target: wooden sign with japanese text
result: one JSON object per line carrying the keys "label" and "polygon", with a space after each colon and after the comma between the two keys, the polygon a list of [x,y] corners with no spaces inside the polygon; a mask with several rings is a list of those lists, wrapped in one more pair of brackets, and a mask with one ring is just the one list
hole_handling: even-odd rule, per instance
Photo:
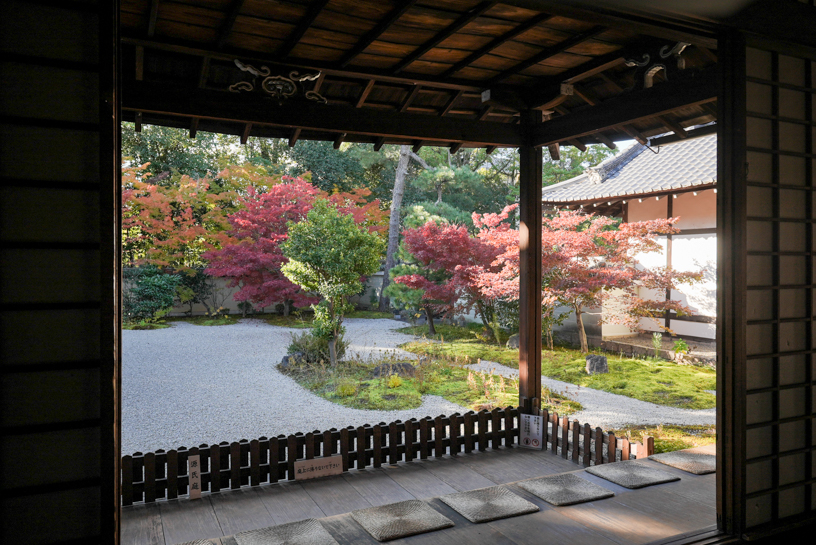
{"label": "wooden sign with japanese text", "polygon": [[189,471],[189,499],[201,499],[201,482],[200,459],[200,455],[192,455],[188,457]]}
{"label": "wooden sign with japanese text", "polygon": [[343,470],[342,456],[336,454],[335,456],[316,458],[309,460],[295,461],[294,466],[295,480],[305,480],[328,476],[341,474]]}

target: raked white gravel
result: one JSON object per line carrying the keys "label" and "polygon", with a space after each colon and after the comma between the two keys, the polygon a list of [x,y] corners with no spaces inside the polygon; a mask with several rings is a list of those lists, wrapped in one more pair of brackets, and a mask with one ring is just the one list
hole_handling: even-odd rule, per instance
{"label": "raked white gravel", "polygon": [[[467,411],[462,407],[437,396],[424,396],[422,405],[416,409],[399,411],[374,411],[345,408],[312,394],[278,371],[276,366],[285,354],[291,334],[304,331],[271,326],[259,320],[246,319],[235,325],[208,327],[176,322],[170,328],[150,331],[123,331],[122,422],[122,453],[126,454],[229,441],[378,423]],[[586,409],[575,416],[595,426],[613,427],[628,423],[654,424],[659,423],[714,424],[714,410],[694,411],[665,407],[545,378],[543,383],[558,391],[568,390]],[[395,331],[406,324],[388,319],[346,319],[349,352],[368,357],[389,353],[413,360],[414,356],[396,347],[415,338]],[[487,370],[492,367],[505,376],[518,375],[518,370],[483,361],[477,368]]]}

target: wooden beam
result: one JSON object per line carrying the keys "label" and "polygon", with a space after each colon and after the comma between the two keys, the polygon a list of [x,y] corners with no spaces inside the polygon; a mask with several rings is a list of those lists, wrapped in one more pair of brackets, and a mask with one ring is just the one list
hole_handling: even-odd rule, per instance
{"label": "wooden beam", "polygon": [[553,119],[538,127],[533,138],[534,145],[545,145],[587,135],[610,128],[669,113],[676,109],[716,100],[718,84],[716,66],[693,74],[680,81],[664,82],[653,87],[614,98],[595,106]]}
{"label": "wooden beam", "polygon": [[608,148],[613,150],[617,149],[617,146],[614,141],[613,141],[601,132],[593,134],[593,137],[603,144],[607,146]]}
{"label": "wooden beam", "polygon": [[244,145],[246,144],[250,135],[252,128],[252,123],[245,123],[244,128],[240,138],[240,142],[243,146]]}
{"label": "wooden beam", "polygon": [[575,138],[571,139],[568,139],[567,142],[571,144],[581,151],[581,152],[585,152],[587,151],[587,147],[584,143],[579,140]]}
{"label": "wooden beam", "polygon": [[192,118],[190,124],[189,136],[191,139],[195,139],[197,134],[199,119],[197,118]]}
{"label": "wooden beam", "polygon": [[417,0],[409,0],[400,3],[390,12],[371,30],[367,33],[357,42],[353,48],[342,57],[338,64],[339,68],[344,68],[355,58],[376,40],[406,12],[415,4]]}
{"label": "wooden beam", "polygon": [[448,114],[452,108],[455,102],[456,102],[460,99],[464,92],[462,91],[457,91],[449,100],[442,110],[438,113],[440,117],[444,116]]}
{"label": "wooden beam", "polygon": [[210,59],[211,58],[207,57],[202,58],[202,63],[199,76],[199,80],[198,87],[202,88],[206,87],[206,84],[208,80],[210,67]]}
{"label": "wooden beam", "polygon": [[631,127],[626,125],[619,126],[620,130],[624,132],[634,139],[639,143],[643,145],[647,145],[649,139],[642,134]]}
{"label": "wooden beam", "polygon": [[186,44],[164,39],[155,39],[149,40],[139,37],[123,36],[120,41],[124,44],[193,56],[207,57],[232,63],[236,57],[247,63],[264,65],[279,73],[288,73],[293,70],[309,70],[318,71],[327,75],[345,78],[374,79],[379,82],[385,82],[403,85],[422,85],[439,89],[463,90],[467,92],[481,93],[482,87],[471,81],[454,79],[444,80],[423,74],[406,73],[401,75],[396,75],[384,70],[358,67],[353,69],[339,69],[336,63],[311,59],[291,59],[287,62],[283,62],[271,56],[259,57],[258,51],[232,49],[228,52],[209,48],[192,47]]}
{"label": "wooden beam", "polygon": [[294,147],[298,140],[301,132],[301,128],[297,128],[292,131],[292,133],[290,137],[289,136],[288,145],[290,147]]}
{"label": "wooden beam", "polygon": [[429,40],[424,43],[395,65],[392,69],[392,74],[398,74],[415,61],[449,37],[499,3],[495,1],[485,1],[478,4],[473,8],[460,16],[457,20]]}
{"label": "wooden beam", "polygon": [[485,150],[485,151],[487,155],[491,155],[497,148],[496,146],[487,146]]}
{"label": "wooden beam", "polygon": [[423,146],[423,145],[422,141],[415,141],[412,147],[412,151],[415,153],[419,153],[419,152]]}
{"label": "wooden beam", "polygon": [[607,29],[601,26],[596,26],[589,30],[552,46],[546,48],[537,54],[524,61],[521,62],[493,77],[487,83],[488,86],[502,81],[530,67],[580,44],[596,36]]}
{"label": "wooden beam", "polygon": [[[528,144],[520,147],[520,196],[519,263],[520,283],[519,302],[520,308],[519,349],[519,411],[526,414],[539,414],[541,401],[541,323],[542,249],[541,240],[542,218],[542,148]],[[541,112],[535,110],[522,113],[522,124],[527,130],[534,131],[541,122]]]}
{"label": "wooden beam", "polygon": [[142,81],[144,78],[144,47],[135,47],[135,79],[138,81]]}
{"label": "wooden beam", "polygon": [[333,147],[335,150],[339,149],[347,136],[347,134],[345,133],[340,133],[335,139],[333,143]]}
{"label": "wooden beam", "polygon": [[460,150],[463,145],[463,143],[459,142],[460,143],[455,143],[450,146],[450,152],[451,154],[455,154]]}
{"label": "wooden beam", "polygon": [[134,120],[135,132],[140,133],[142,130],[142,112],[136,112],[134,118]]}
{"label": "wooden beam", "polygon": [[421,89],[421,85],[414,85],[408,95],[402,103],[399,108],[398,112],[404,112],[408,109],[415,98]]}
{"label": "wooden beam", "polygon": [[197,117],[243,124],[247,123],[337,133],[345,133],[400,140],[424,140],[447,142],[463,142],[481,147],[491,145],[516,147],[522,143],[520,128],[513,124],[448,117],[442,117],[374,110],[361,116],[354,108],[293,100],[279,108],[264,96],[248,93],[242,94],[174,86],[158,83],[134,82],[123,89],[122,109],[175,117]]}
{"label": "wooden beam", "polygon": [[481,110],[477,116],[477,120],[481,121],[487,118],[494,108],[494,106],[492,105],[485,105]]}
{"label": "wooden beam", "polygon": [[663,125],[674,133],[678,138],[682,139],[686,139],[688,136],[686,130],[680,125],[669,119],[665,116],[657,116],[657,118]]}
{"label": "wooden beam", "polygon": [[151,0],[150,10],[148,20],[148,24],[146,33],[149,38],[153,37],[155,33],[155,29],[158,17],[159,0]]}
{"label": "wooden beam", "polygon": [[306,13],[290,36],[277,52],[277,56],[281,58],[285,58],[289,56],[292,51],[297,45],[326,5],[328,4],[329,0],[317,0],[310,3]]}
{"label": "wooden beam", "polygon": [[237,18],[244,4],[245,0],[234,0],[224,22],[221,27],[216,42],[216,47],[219,49],[223,49],[231,33]]}
{"label": "wooden beam", "polygon": [[[686,138],[695,138],[717,133],[717,124],[712,124],[688,131],[685,131],[686,135]],[[651,146],[659,146],[679,141],[681,139],[675,134],[650,140],[651,142]]]}
{"label": "wooden beam", "polygon": [[560,161],[561,157],[560,156],[560,144],[558,143],[547,146],[551,159],[555,161]]}
{"label": "wooden beam", "polygon": [[461,61],[455,64],[449,69],[442,73],[441,77],[446,78],[453,75],[495,49],[507,42],[515,38],[539,24],[554,17],[548,14],[542,13],[535,16],[518,26],[493,40]]}
{"label": "wooden beam", "polygon": [[651,47],[652,41],[647,44],[639,44],[620,49],[611,53],[598,57],[568,70],[557,75],[539,79],[534,83],[528,86],[525,95],[530,108],[541,108],[548,109],[553,106],[544,106],[555,98],[561,97],[561,83],[568,83],[573,84],[588,78],[602,73],[614,67],[624,63],[625,58],[640,55],[645,48]]}
{"label": "wooden beam", "polygon": [[369,95],[376,81],[371,78],[363,89],[356,103],[355,107],[358,108],[362,107]]}
{"label": "wooden beam", "polygon": [[380,151],[385,142],[385,138],[377,138],[374,144],[374,151]]}

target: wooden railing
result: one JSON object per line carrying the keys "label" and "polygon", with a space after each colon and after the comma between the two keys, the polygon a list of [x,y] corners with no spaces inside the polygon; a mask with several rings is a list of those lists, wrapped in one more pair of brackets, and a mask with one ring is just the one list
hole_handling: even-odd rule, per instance
{"label": "wooden railing", "polygon": [[[517,408],[510,408],[416,419],[326,431],[241,441],[147,453],[122,457],[121,476],[122,505],[131,505],[136,502],[153,502],[159,499],[174,499],[188,494],[189,476],[188,457],[198,455],[200,459],[201,490],[212,492],[295,479],[294,466],[296,461],[340,454],[344,471],[437,457],[514,446],[519,434],[519,413]],[[587,466],[634,458],[632,446],[626,438],[619,439],[596,428],[542,411],[546,423],[544,445],[554,453],[581,465]],[[641,456],[653,453],[653,442],[646,441],[645,453],[639,449],[637,454]]]}

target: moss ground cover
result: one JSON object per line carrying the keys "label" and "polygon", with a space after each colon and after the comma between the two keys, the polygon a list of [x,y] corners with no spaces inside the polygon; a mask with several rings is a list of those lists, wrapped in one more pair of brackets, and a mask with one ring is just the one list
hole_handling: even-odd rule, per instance
{"label": "moss ground cover", "polygon": [[[610,373],[589,376],[585,370],[585,356],[576,349],[565,347],[557,347],[552,351],[546,350],[542,351],[542,372],[544,376],[582,386],[627,396],[632,398],[667,406],[695,409],[715,408],[715,396],[705,391],[716,389],[716,374],[714,370],[698,367],[678,365],[664,360],[626,358],[616,354],[607,353]],[[513,368],[518,368],[518,350],[490,344],[476,338],[469,330],[437,335],[444,342],[415,341],[402,346],[406,351],[438,358],[461,359],[469,364],[481,360],[494,361]],[[412,334],[416,328],[407,328],[400,330]]]}
{"label": "moss ground cover", "polygon": [[220,315],[216,317],[212,317],[204,315],[196,316],[179,316],[169,317],[164,320],[171,322],[184,322],[201,326],[216,326],[236,324],[241,317],[240,315]]}
{"label": "moss ground cover", "polygon": [[[300,384],[314,393],[328,400],[350,408],[377,410],[398,410],[416,408],[422,404],[422,394],[437,395],[473,410],[490,409],[497,407],[515,406],[518,401],[518,381],[468,370],[460,363],[445,361],[435,361],[416,366],[415,376],[399,376],[387,371],[376,376],[375,367],[399,363],[392,360],[384,362],[368,363],[355,361],[339,363],[335,370],[324,364],[298,364],[282,371],[293,378]],[[581,409],[580,404],[563,395],[545,391],[543,397],[542,407],[560,414],[569,415]]]}
{"label": "moss ground cover", "polygon": [[655,453],[667,452],[715,444],[716,440],[716,431],[708,426],[685,426],[659,425],[657,426],[640,426],[611,430],[618,437],[626,437],[633,441],[643,442],[643,436],[653,436],[655,443]]}
{"label": "moss ground cover", "polygon": [[[312,327],[313,313],[310,311],[302,311],[298,313],[293,313],[287,316],[279,314],[258,314],[250,316],[253,318],[261,319],[270,325],[302,329]],[[384,319],[393,319],[393,313],[387,312],[381,312],[373,310],[356,310],[344,316],[344,318]]]}

